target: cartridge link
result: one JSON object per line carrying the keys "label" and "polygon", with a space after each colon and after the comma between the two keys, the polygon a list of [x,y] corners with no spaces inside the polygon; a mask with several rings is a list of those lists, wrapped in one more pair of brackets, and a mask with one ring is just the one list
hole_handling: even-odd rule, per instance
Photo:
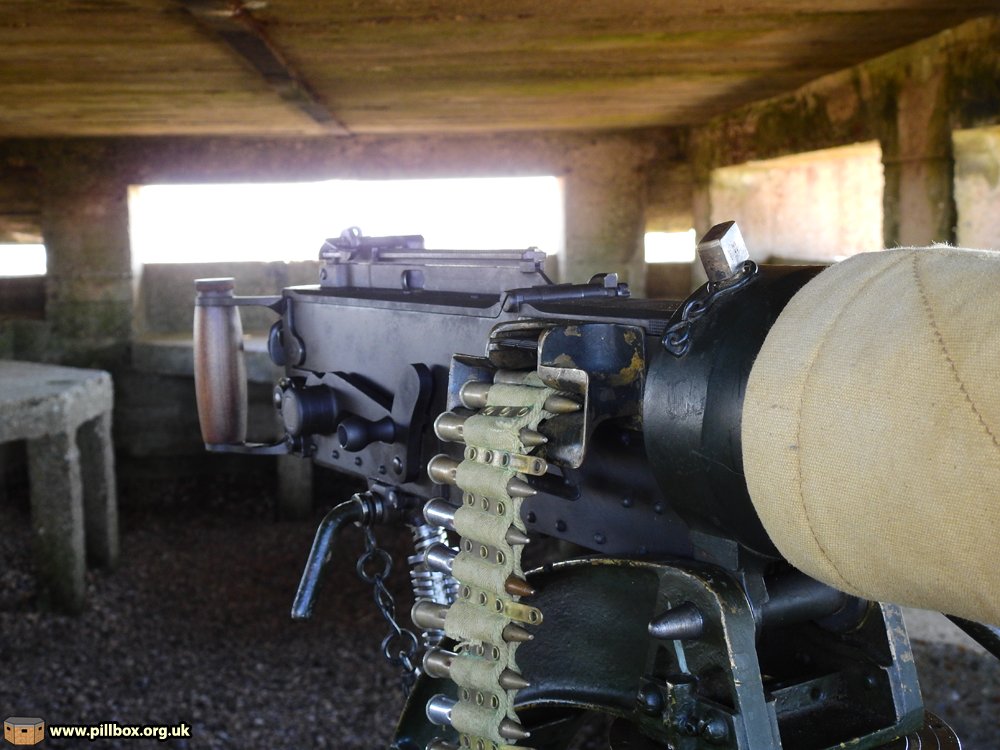
{"label": "cartridge link", "polygon": [[[549,466],[544,459],[515,452],[491,449],[479,449],[468,445],[464,454],[467,459],[529,475],[540,476],[546,474]],[[523,443],[518,440],[518,448],[524,450]]]}
{"label": "cartridge link", "polygon": [[504,602],[504,614],[512,620],[532,625],[537,625],[541,624],[543,617],[541,611],[536,608],[525,605],[521,603],[510,600]]}

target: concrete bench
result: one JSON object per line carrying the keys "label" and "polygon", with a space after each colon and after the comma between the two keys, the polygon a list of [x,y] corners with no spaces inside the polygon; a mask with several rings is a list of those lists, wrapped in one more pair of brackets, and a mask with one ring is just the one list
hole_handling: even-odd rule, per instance
{"label": "concrete bench", "polygon": [[37,567],[43,604],[64,612],[79,612],[83,607],[85,591],[84,576],[86,566],[114,567],[118,556],[117,504],[111,426],[113,395],[111,379],[107,372],[14,361],[0,361],[0,443],[17,440],[27,440],[31,511]]}

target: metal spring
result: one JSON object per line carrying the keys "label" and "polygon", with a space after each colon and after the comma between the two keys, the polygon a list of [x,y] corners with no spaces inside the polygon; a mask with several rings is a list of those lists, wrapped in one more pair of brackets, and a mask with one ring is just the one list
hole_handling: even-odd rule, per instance
{"label": "metal spring", "polygon": [[[429,570],[423,562],[424,552],[431,546],[438,543],[448,545],[447,533],[445,529],[423,523],[411,528],[413,538],[415,553],[407,558],[410,569],[410,577],[415,600],[428,599],[436,603],[449,606],[456,600],[458,592],[458,583],[452,577],[440,572]],[[424,647],[430,648],[438,646],[446,634],[441,629],[429,629],[422,633]]]}

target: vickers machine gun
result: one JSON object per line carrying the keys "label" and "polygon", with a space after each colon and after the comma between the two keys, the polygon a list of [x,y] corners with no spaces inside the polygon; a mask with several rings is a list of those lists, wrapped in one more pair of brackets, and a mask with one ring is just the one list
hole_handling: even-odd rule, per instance
{"label": "vickers machine gun", "polygon": [[[309,618],[334,540],[346,524],[363,525],[369,542],[358,572],[381,588],[379,602],[393,629],[382,645],[383,654],[414,678],[394,739],[394,748],[497,750],[509,747],[566,748],[581,714],[597,711],[615,717],[610,734],[612,748],[730,748],[742,750],[960,746],[950,729],[924,711],[908,639],[898,606],[844,593],[800,572],[786,561],[765,528],[744,467],[748,378],[767,335],[792,297],[823,269],[812,267],[759,267],[749,259],[733,222],[713,228],[698,247],[710,281],[685,301],[635,300],[614,273],[579,284],[553,284],[544,273],[544,255],[536,250],[483,252],[427,251],[420,236],[365,237],[356,228],[323,245],[319,286],[287,288],[277,297],[235,297],[231,279],[198,280],[195,325],[197,386],[203,438],[211,451],[269,454],[292,453],[366,481],[368,489],[331,510],[317,532],[292,609],[293,618]],[[280,316],[269,333],[269,356],[286,371],[273,393],[286,434],[274,444],[246,443],[246,391],[238,306],[266,305]],[[409,560],[416,601],[409,630],[382,586],[389,560],[371,537],[374,525],[409,524],[417,549]],[[531,571],[521,566],[526,544],[547,537],[580,553]],[[996,650],[996,632],[981,627],[979,637]]]}

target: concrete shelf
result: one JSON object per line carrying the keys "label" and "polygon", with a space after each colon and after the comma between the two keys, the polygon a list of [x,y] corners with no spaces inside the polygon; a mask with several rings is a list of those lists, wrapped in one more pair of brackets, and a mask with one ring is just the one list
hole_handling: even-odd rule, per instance
{"label": "concrete shelf", "polygon": [[110,375],[106,372],[15,361],[0,361],[0,443],[18,440],[27,440],[32,522],[37,566],[43,602],[55,609],[75,613],[83,608],[85,590],[84,575],[86,565],[114,567],[118,557],[117,501],[111,428],[113,393]]}

